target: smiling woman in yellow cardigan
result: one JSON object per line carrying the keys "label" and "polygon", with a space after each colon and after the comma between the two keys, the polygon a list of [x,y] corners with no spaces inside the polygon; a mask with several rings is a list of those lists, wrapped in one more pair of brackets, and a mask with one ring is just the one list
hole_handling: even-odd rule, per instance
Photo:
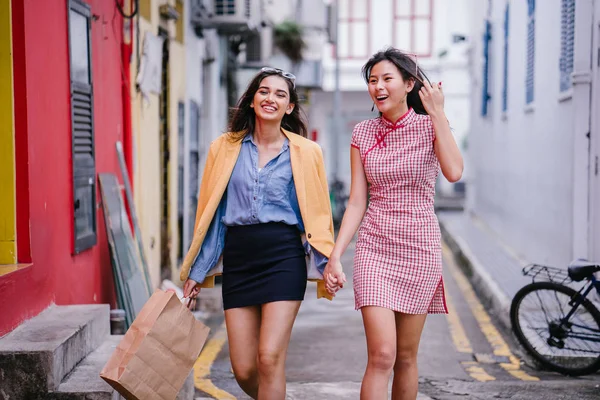
{"label": "smiling woman in yellow cardigan", "polygon": [[263,68],[252,81],[240,100],[230,122],[230,131],[214,141],[211,145],[201,185],[193,239],[181,270],[185,296],[195,298],[202,287],[214,287],[214,276],[223,273],[222,289],[230,356],[235,377],[242,389],[254,399],[285,400],[285,360],[293,324],[305,293],[307,280],[317,280],[318,297],[332,298],[324,288],[323,271],[334,245],[333,224],[326,177],[321,149],[317,144],[305,138],[306,127],[301,117],[294,75],[277,69]]}
{"label": "smiling woman in yellow cardigan", "polygon": [[[334,245],[334,234],[328,186],[321,149],[319,145],[297,134],[281,129],[282,133],[289,139],[292,171],[300,210],[305,227],[306,234],[302,236],[313,248],[328,257]],[[199,254],[209,227],[215,215],[226,189],[241,149],[241,141],[231,140],[232,133],[226,133],[215,140],[211,144],[200,189],[193,240],[181,267],[180,278],[183,282],[188,278],[192,265]],[[318,283],[317,297],[333,298],[326,290],[322,278],[322,269],[317,277],[314,263],[307,259],[308,279]],[[205,288],[214,288],[214,278],[222,273],[222,260],[218,260],[216,264],[210,269],[200,287]]]}

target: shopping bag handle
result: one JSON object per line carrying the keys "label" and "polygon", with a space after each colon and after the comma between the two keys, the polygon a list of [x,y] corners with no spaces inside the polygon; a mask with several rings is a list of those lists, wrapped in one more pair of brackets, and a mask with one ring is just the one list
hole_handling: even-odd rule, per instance
{"label": "shopping bag handle", "polygon": [[195,299],[191,297],[188,297],[188,301],[187,302],[186,307],[191,310],[191,305],[192,303]]}

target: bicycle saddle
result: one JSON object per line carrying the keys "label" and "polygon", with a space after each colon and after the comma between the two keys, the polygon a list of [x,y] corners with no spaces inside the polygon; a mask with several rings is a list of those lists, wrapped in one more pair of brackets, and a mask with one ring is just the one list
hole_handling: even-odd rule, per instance
{"label": "bicycle saddle", "polygon": [[571,262],[568,267],[568,273],[570,278],[574,281],[581,281],[585,279],[589,279],[595,272],[600,271],[600,264],[595,263],[584,260],[579,259]]}

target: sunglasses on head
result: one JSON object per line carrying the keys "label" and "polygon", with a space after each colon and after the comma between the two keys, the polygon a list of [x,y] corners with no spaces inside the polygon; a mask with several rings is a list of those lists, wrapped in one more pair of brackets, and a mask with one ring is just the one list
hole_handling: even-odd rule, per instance
{"label": "sunglasses on head", "polygon": [[295,88],[295,84],[296,76],[290,73],[278,68],[267,67],[263,67],[260,72],[273,72],[291,81],[293,85],[294,90]]}

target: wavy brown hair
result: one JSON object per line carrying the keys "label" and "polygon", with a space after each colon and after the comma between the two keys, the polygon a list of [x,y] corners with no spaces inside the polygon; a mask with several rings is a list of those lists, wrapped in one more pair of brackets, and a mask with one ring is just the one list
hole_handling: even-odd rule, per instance
{"label": "wavy brown hair", "polygon": [[285,114],[281,122],[281,127],[303,137],[307,137],[307,130],[304,113],[299,103],[299,98],[293,82],[278,72],[274,71],[260,71],[252,80],[249,84],[246,90],[239,100],[235,108],[231,110],[231,115],[229,125],[230,138],[234,141],[242,140],[248,133],[254,133],[256,115],[251,105],[254,97],[260,86],[262,80],[269,76],[275,75],[284,79],[287,83],[290,97],[290,103],[295,105],[293,111],[289,114]]}
{"label": "wavy brown hair", "polygon": [[362,76],[368,84],[371,71],[374,66],[380,62],[384,61],[388,61],[395,65],[399,71],[404,81],[413,80],[414,86],[407,96],[407,104],[409,108],[413,108],[416,113],[421,114],[427,114],[419,95],[419,91],[423,86],[424,80],[430,81],[420,68],[418,68],[417,62],[412,58],[410,54],[405,53],[398,49],[391,47],[376,53],[372,56],[362,68]]}

